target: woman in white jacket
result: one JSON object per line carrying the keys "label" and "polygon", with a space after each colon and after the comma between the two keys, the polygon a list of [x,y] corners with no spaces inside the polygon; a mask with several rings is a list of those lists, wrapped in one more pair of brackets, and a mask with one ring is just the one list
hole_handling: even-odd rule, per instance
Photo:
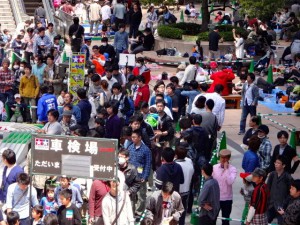
{"label": "woman in white jacket", "polygon": [[[119,187],[119,182],[112,181],[111,180],[109,184],[110,188],[110,192],[106,194],[107,195],[103,198],[102,205],[102,214],[104,222],[105,225],[115,225],[117,221],[119,225],[134,225],[134,221],[135,221],[133,216],[132,207],[129,195],[125,190],[124,192],[120,186]],[[116,199],[118,202],[118,209],[116,212]],[[117,214],[120,214],[117,219],[116,221],[116,218]]]}

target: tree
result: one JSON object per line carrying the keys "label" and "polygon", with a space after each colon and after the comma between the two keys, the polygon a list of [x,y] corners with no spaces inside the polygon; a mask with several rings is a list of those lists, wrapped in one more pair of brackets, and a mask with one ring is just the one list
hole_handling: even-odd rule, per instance
{"label": "tree", "polygon": [[231,5],[227,4],[227,0],[219,0],[219,3],[221,3],[221,6],[218,7],[211,10],[210,8],[209,10],[209,3],[208,5],[209,0],[202,0],[202,24],[201,31],[204,32],[208,30],[208,25],[210,21],[210,17],[211,13],[215,12],[216,11],[225,11],[226,8],[230,8],[233,9]]}
{"label": "tree", "polygon": [[285,2],[284,0],[239,0],[240,3],[242,7],[243,12],[251,17],[255,17],[260,19],[261,20],[269,20],[276,11],[284,6]]}

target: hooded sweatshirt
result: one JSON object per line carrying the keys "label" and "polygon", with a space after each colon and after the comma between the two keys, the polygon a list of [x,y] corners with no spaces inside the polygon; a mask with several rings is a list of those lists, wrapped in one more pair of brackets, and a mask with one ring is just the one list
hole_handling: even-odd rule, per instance
{"label": "hooded sweatshirt", "polygon": [[166,163],[161,165],[156,172],[156,175],[155,184],[158,189],[161,189],[163,183],[168,181],[173,183],[174,187],[174,190],[179,193],[179,187],[181,186],[179,185],[184,183],[184,175],[181,166],[175,162],[170,162],[172,163]]}
{"label": "hooded sweatshirt", "polygon": [[139,87],[137,91],[137,94],[134,104],[135,107],[139,107],[143,102],[148,102],[150,97],[150,92],[149,87],[146,83],[143,87]]}
{"label": "hooded sweatshirt", "polygon": [[223,85],[224,89],[222,92],[222,96],[226,96],[229,95],[229,89],[227,83],[232,81],[235,77],[235,76],[231,69],[223,69],[222,71],[218,71],[218,72],[212,74],[210,77],[211,80],[214,80],[212,84],[208,90],[207,92],[209,93],[213,93],[216,85],[219,84]]}

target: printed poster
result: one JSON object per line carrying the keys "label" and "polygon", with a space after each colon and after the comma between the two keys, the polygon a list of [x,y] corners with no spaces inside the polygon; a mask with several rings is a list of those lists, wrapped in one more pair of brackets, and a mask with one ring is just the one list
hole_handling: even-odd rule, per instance
{"label": "printed poster", "polygon": [[76,93],[79,88],[83,88],[84,87],[85,69],[85,63],[86,59],[85,58],[85,54],[72,54],[72,56],[70,58],[70,73],[68,86],[69,92],[73,94],[75,100],[77,99],[77,95]]}

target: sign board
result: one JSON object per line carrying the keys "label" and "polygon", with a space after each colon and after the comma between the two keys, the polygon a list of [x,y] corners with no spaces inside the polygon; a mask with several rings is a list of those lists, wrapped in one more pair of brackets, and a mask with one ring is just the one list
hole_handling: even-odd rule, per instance
{"label": "sign board", "polygon": [[31,170],[32,174],[49,174],[59,176],[64,175],[72,177],[77,177],[105,179],[114,179],[116,176],[115,164],[118,144],[117,140],[94,138],[51,135],[33,134],[32,139],[32,153]]}
{"label": "sign board", "polygon": [[125,54],[121,53],[119,56],[120,60],[119,58],[119,65],[124,66],[133,66],[133,68],[136,64],[135,54]]}
{"label": "sign board", "polygon": [[70,58],[70,74],[68,82],[68,87],[70,94],[71,92],[73,96],[77,98],[77,90],[84,87],[85,69],[85,63],[86,59],[85,58],[85,54],[72,54],[72,56]]}

